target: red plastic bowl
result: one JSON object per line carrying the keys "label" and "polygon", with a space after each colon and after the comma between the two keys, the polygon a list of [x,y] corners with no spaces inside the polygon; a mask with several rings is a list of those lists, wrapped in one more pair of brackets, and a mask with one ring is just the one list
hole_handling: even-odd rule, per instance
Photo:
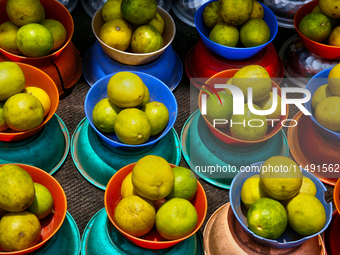
{"label": "red plastic bowl", "polygon": [[39,69],[35,67],[22,63],[17,63],[24,73],[26,82],[25,87],[31,86],[38,87],[46,91],[50,98],[51,102],[51,107],[49,112],[44,118],[43,122],[37,127],[33,129],[26,131],[15,131],[8,128],[8,129],[0,132],[0,141],[16,141],[25,139],[35,134],[43,128],[46,124],[53,116],[57,109],[59,102],[59,96],[57,87],[53,80],[45,73]]}
{"label": "red plastic bowl", "polygon": [[[53,197],[54,203],[54,213],[41,220],[40,221],[42,228],[41,233],[41,237],[39,243],[27,249],[19,251],[11,252],[4,252],[0,247],[0,255],[17,255],[26,254],[32,252],[36,250],[42,246],[49,240],[50,240],[59,229],[63,223],[66,216],[67,208],[67,203],[66,196],[63,189],[57,180],[53,177],[43,170],[30,165],[20,164],[14,164],[20,167],[27,171],[31,176],[34,182],[40,183],[46,187],[51,193]],[[4,165],[6,164],[1,164],[0,167]]]}
{"label": "red plastic bowl", "polygon": [[299,8],[294,17],[294,26],[301,38],[301,40],[306,49],[312,53],[320,57],[328,59],[340,59],[340,47],[336,46],[332,46],[320,43],[312,40],[306,37],[302,34],[299,32],[298,27],[301,21],[307,14],[311,13],[314,7],[318,5],[318,1],[314,0],[305,4]]}
{"label": "red plastic bowl", "polygon": [[[155,227],[147,234],[142,237],[135,237],[128,234],[118,227],[114,219],[114,215],[115,209],[118,204],[121,200],[121,196],[120,192],[122,183],[125,177],[131,172],[132,172],[133,168],[136,163],[132,163],[122,168],[115,174],[113,176],[108,183],[106,188],[104,200],[106,211],[110,220],[115,227],[128,239],[138,246],[149,249],[164,249],[172,246],[186,239],[195,234],[199,230],[203,223],[205,219],[207,211],[207,200],[205,192],[201,184],[197,180],[197,192],[194,198],[190,201],[196,209],[198,216],[198,221],[195,229],[188,235],[182,238],[170,241],[164,240],[157,231]],[[170,164],[172,168],[177,167],[176,165]]]}
{"label": "red plastic bowl", "polygon": [[[248,147],[265,141],[269,139],[279,132],[282,128],[281,122],[287,119],[289,112],[289,107],[287,104],[286,111],[286,115],[280,117],[280,121],[277,121],[274,125],[274,127],[271,127],[271,123],[268,127],[267,133],[264,138],[254,141],[248,141],[239,139],[232,137],[229,128],[225,128],[221,129],[215,127],[207,120],[205,115],[202,115],[210,130],[217,138],[225,143],[235,146],[240,147]],[[205,83],[213,88],[214,83],[213,82],[215,78],[221,79],[225,79],[225,84],[229,78],[232,78],[239,69],[230,69],[218,73],[213,76]],[[199,108],[201,111],[201,98],[203,94],[207,94],[205,91],[201,90],[199,94],[198,101]],[[272,82],[272,87],[278,88],[278,95],[281,96],[281,89],[276,83]],[[214,89],[218,92],[224,89]],[[207,88],[204,85],[203,88]],[[206,96],[209,97],[209,95]]]}
{"label": "red plastic bowl", "polygon": [[323,236],[323,242],[325,247],[326,253],[326,254],[331,255],[340,255],[340,242],[339,244],[340,236],[340,230],[339,232],[340,226],[340,216],[338,211],[334,211],[332,215],[332,220],[328,228],[324,231]]}
{"label": "red plastic bowl", "polygon": [[[45,19],[55,19],[63,24],[67,32],[67,36],[66,41],[62,47],[56,51],[52,52],[46,56],[38,57],[25,57],[27,56],[13,54],[0,48],[0,52],[10,60],[16,62],[20,62],[25,63],[36,66],[39,65],[50,64],[52,60],[56,59],[70,42],[73,35],[74,29],[74,25],[72,17],[70,13],[64,5],[56,0],[39,0],[44,8],[45,12]],[[9,17],[7,16],[6,9],[7,0],[0,0],[0,24],[5,22],[10,21]]]}

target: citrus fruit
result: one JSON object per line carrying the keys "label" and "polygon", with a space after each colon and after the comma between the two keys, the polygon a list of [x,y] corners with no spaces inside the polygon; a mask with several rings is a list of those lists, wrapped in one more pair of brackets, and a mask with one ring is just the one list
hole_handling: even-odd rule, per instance
{"label": "citrus fruit", "polygon": [[114,131],[114,126],[116,119],[117,116],[121,110],[121,108],[117,106],[108,98],[103,98],[105,99],[100,100],[95,106],[92,113],[93,122],[97,129],[103,132],[108,133],[113,133]]}
{"label": "citrus fruit", "polygon": [[334,46],[340,46],[340,26],[338,26],[334,28],[330,34],[328,38],[328,41],[329,45]]}
{"label": "citrus fruit", "polygon": [[149,202],[142,198],[138,196],[133,195],[128,197],[123,198],[118,204],[115,210],[114,214],[114,218],[117,225],[125,232],[133,236],[138,237],[142,236],[148,233],[152,228],[154,226],[156,213],[154,206]]}
{"label": "citrus fruit", "polygon": [[280,156],[275,156],[266,160],[263,164],[261,168],[260,177],[260,183],[262,187],[268,195],[275,199],[282,200],[290,199],[296,195],[299,191],[302,185],[303,179],[303,175],[299,167],[293,160],[286,157]]}
{"label": "citrus fruit", "polygon": [[208,97],[206,102],[207,112],[206,117],[209,122],[214,125],[214,120],[221,119],[219,120],[224,120],[228,121],[226,124],[215,124],[215,127],[226,127],[229,125],[229,121],[232,115],[233,111],[232,108],[233,104],[233,100],[232,96],[225,91],[218,91],[220,92],[217,92],[221,100],[222,104],[222,106],[216,94],[212,94],[214,95]]}
{"label": "citrus fruit", "polygon": [[159,102],[155,101],[148,103],[145,106],[144,111],[150,122],[151,126],[151,136],[156,135],[162,132],[167,125],[169,121],[169,112],[166,106],[163,104]]}
{"label": "citrus fruit", "polygon": [[237,26],[242,24],[248,20],[252,12],[253,8],[253,0],[221,0],[219,1],[220,5],[220,14],[224,22],[226,22],[228,25]]}
{"label": "citrus fruit", "polygon": [[249,229],[257,235],[266,238],[271,239],[275,239],[279,237],[285,230],[288,222],[286,210],[281,203],[273,199],[269,198],[261,198],[254,203],[250,208],[247,213],[247,221]]}
{"label": "citrus fruit", "polygon": [[124,18],[125,19],[130,22],[134,24],[140,25],[145,24],[149,22],[156,16],[157,10],[157,2],[154,0],[122,0],[121,5],[121,11]]}
{"label": "citrus fruit", "polygon": [[145,93],[145,95],[143,101],[136,107],[141,108],[143,108],[146,104],[150,102],[150,94],[148,89],[147,86],[146,87],[144,83]]}
{"label": "citrus fruit", "polygon": [[332,28],[331,23],[328,17],[324,14],[315,12],[316,13],[310,13],[303,17],[298,27],[299,31],[305,36],[310,39],[317,42],[322,42],[327,39],[331,32]]}
{"label": "citrus fruit", "polygon": [[118,113],[114,126],[114,130],[117,136],[120,141],[126,144],[135,145],[141,144],[147,141],[151,134],[151,125],[149,120],[144,112],[136,108],[127,108]]}
{"label": "citrus fruit", "polygon": [[162,237],[168,240],[173,240],[178,239],[184,237],[192,232],[195,228],[197,224],[198,219],[197,212],[195,208],[188,200],[180,198],[173,198],[162,205],[157,212],[156,217],[156,226],[157,230]]}
{"label": "citrus fruit", "polygon": [[223,21],[221,16],[220,13],[220,6],[218,1],[216,1],[208,4],[205,8],[203,12],[203,20],[206,25],[208,28],[212,28],[218,23]]}
{"label": "citrus fruit", "polygon": [[156,15],[148,24],[151,25],[158,30],[158,31],[162,36],[164,29],[164,25],[165,25],[164,21],[162,17],[158,12]]}
{"label": "citrus fruit", "polygon": [[8,127],[5,122],[4,118],[3,117],[3,111],[4,103],[6,102],[2,101],[2,103],[0,100],[0,131],[3,131],[7,129]]}
{"label": "citrus fruit", "polygon": [[128,197],[133,195],[137,195],[138,197],[138,193],[136,192],[132,183],[132,172],[128,174],[124,179],[121,186],[121,197],[123,198]]}
{"label": "citrus fruit", "polygon": [[195,176],[192,172],[192,171],[187,168],[183,167],[176,167],[172,168],[172,169],[174,173],[174,186],[172,190],[169,195],[164,199],[169,200],[173,198],[181,198],[186,199],[190,201],[195,195],[197,191],[197,180]]}
{"label": "citrus fruit", "polygon": [[43,16],[44,9],[39,0],[8,0],[6,6],[6,12],[11,21],[17,25],[18,26],[23,26],[30,23],[36,23],[40,21]]}
{"label": "citrus fruit", "polygon": [[19,28],[19,26],[15,25],[12,21],[8,21],[3,23],[0,25],[0,48],[1,48],[11,53],[19,55],[20,53],[16,44],[16,35]]}
{"label": "citrus fruit", "polygon": [[322,12],[328,16],[330,18],[336,18],[334,19],[340,18],[340,7],[339,9],[340,1],[338,0],[319,0],[319,6]]}
{"label": "citrus fruit", "polygon": [[269,95],[272,87],[272,83],[269,75],[266,69],[259,65],[249,65],[242,68],[236,72],[233,78],[233,84],[241,89],[246,101],[248,96],[248,87],[252,87],[253,102],[258,102],[262,100]]}
{"label": "citrus fruit", "polygon": [[332,93],[337,96],[340,96],[340,64],[336,64],[330,71],[328,77],[328,81],[329,87]]}
{"label": "citrus fruit", "polygon": [[319,124],[328,129],[336,132],[340,131],[340,97],[336,96],[332,96],[324,99],[317,105],[315,112],[315,118]]}
{"label": "citrus fruit", "polygon": [[145,95],[145,86],[143,82],[139,76],[133,73],[124,71],[123,72],[119,72],[113,75],[110,79],[107,86],[107,92],[108,96],[113,103],[121,108],[134,107],[138,106],[144,99]]}
{"label": "citrus fruit", "polygon": [[32,203],[26,210],[36,215],[38,219],[42,219],[44,218],[53,212],[53,210],[54,202],[53,197],[49,190],[43,185],[38,183],[34,183],[35,191],[35,197]]}
{"label": "citrus fruit", "polygon": [[238,29],[234,26],[227,25],[227,24],[223,22],[219,22],[214,26],[209,35],[209,39],[214,42],[224,46],[235,47],[237,44],[239,40],[239,33]]}
{"label": "citrus fruit", "polygon": [[153,200],[158,200],[164,198],[169,195],[172,190],[174,186],[174,173],[171,167],[167,161],[163,158],[158,156],[152,155],[148,155],[138,160],[133,169],[132,174],[132,182],[134,187],[138,194],[148,199]]}
{"label": "citrus fruit", "polygon": [[260,179],[259,175],[253,175],[245,181],[242,187],[241,192],[241,200],[243,203],[248,209],[258,200],[265,197],[269,197],[260,184]]}
{"label": "citrus fruit", "polygon": [[35,245],[39,242],[40,238],[41,230],[41,226],[39,220],[35,215],[31,213],[26,211],[20,212],[14,212],[8,213],[1,218],[0,225],[0,246],[6,251],[19,251],[31,247]]}
{"label": "citrus fruit", "polygon": [[43,107],[39,100],[35,96],[25,93],[19,93],[10,97],[5,103],[3,110],[3,116],[7,126],[12,129],[16,131],[25,131],[30,130],[40,125],[43,121],[43,116],[44,112]]}
{"label": "citrus fruit", "polygon": [[6,100],[11,96],[22,91],[25,87],[25,77],[23,72],[19,66],[15,63],[14,62],[4,61],[5,62],[0,62],[0,101],[4,101]]}
{"label": "citrus fruit", "polygon": [[[330,17],[329,18],[333,29],[337,26],[339,22],[338,19]],[[313,8],[312,12],[323,13],[319,5],[317,5]]]}
{"label": "citrus fruit", "polygon": [[39,23],[49,30],[52,35],[54,41],[53,48],[50,50],[53,51],[57,50],[62,47],[66,40],[67,36],[67,32],[63,24],[60,22],[56,20],[52,19],[46,19]]}
{"label": "citrus fruit", "polygon": [[42,104],[44,111],[43,117],[44,115],[44,117],[48,114],[50,110],[51,102],[49,95],[42,89],[37,87],[29,86],[28,87],[24,87],[26,88],[21,92],[26,93],[35,96],[40,102]]}
{"label": "citrus fruit", "polygon": [[[257,104],[262,110],[266,110],[271,109],[271,108],[273,104],[273,94],[271,91],[268,96],[261,100],[262,101],[257,102]],[[278,94],[277,96],[277,102],[276,107],[274,112],[266,116],[267,119],[280,119],[281,117],[281,98]]]}
{"label": "citrus fruit", "polygon": [[245,47],[254,47],[262,45],[268,42],[270,38],[270,30],[267,24],[264,20],[257,18],[251,18],[242,25],[240,29],[240,40]]}
{"label": "citrus fruit", "polygon": [[317,189],[313,181],[307,177],[303,176],[303,180],[302,185],[299,191],[299,193],[306,193],[311,195],[316,196],[317,190]]}
{"label": "citrus fruit", "polygon": [[253,6],[253,10],[250,16],[250,18],[254,18],[263,19],[264,15],[264,10],[262,6],[258,1],[254,1]]}
{"label": "citrus fruit", "polygon": [[113,48],[121,51],[125,51],[130,46],[132,35],[132,29],[129,23],[123,19],[119,18],[117,18],[106,22],[105,22],[101,28],[99,33],[99,37],[104,43]]}
{"label": "citrus fruit", "polygon": [[47,28],[40,24],[35,23],[31,23],[21,27],[17,32],[16,41],[17,46],[20,52],[26,56],[33,57],[39,57],[47,55],[52,49],[54,44],[53,36]]}
{"label": "citrus fruit", "polygon": [[315,196],[308,194],[304,193],[300,193],[292,199],[288,204],[286,208],[288,216],[289,225],[298,233],[301,235],[306,236],[314,234],[320,231],[324,227],[326,220],[326,213],[324,207],[320,201]]}
{"label": "citrus fruit", "polygon": [[[254,141],[262,139],[266,135],[268,127],[268,124],[266,120],[266,116],[253,114],[249,109],[248,104],[243,105],[245,109],[244,115],[232,115],[230,122],[230,132],[233,137],[239,139],[249,141]],[[260,110],[261,108],[256,105],[253,105],[255,109]]]}
{"label": "citrus fruit", "polygon": [[156,28],[151,25],[144,25],[137,28],[132,35],[131,46],[132,51],[136,53],[147,53],[156,51],[162,48],[163,46],[163,40],[162,36]]}
{"label": "citrus fruit", "polygon": [[118,18],[122,19],[123,17],[123,16],[121,12],[121,4],[122,0],[109,0],[105,2],[102,8],[102,16],[105,22]]}
{"label": "citrus fruit", "polygon": [[0,194],[0,207],[5,210],[11,212],[17,212],[25,210],[33,201],[35,196],[35,190],[33,181],[30,175],[22,168],[18,166],[10,164],[7,164],[0,167],[0,187],[1,185]]}
{"label": "citrus fruit", "polygon": [[335,96],[334,95],[331,91],[328,84],[323,84],[325,85],[320,86],[314,93],[312,97],[312,107],[315,111],[317,105],[324,99],[331,96]]}

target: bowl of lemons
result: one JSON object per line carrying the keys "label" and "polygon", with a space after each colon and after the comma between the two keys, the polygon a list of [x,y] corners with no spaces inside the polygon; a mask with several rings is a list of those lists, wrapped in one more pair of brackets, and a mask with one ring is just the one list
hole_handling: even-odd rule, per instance
{"label": "bowl of lemons", "polygon": [[301,6],[296,13],[294,17],[294,25],[300,37],[303,44],[307,50],[316,55],[323,58],[336,60],[340,58],[340,41],[338,36],[340,32],[340,12],[338,11],[337,2],[331,1],[320,0],[318,1],[312,1]]}
{"label": "bowl of lemons", "polygon": [[[204,119],[211,132],[220,140],[228,144],[242,147],[246,147],[261,143],[269,139],[279,132],[285,124],[289,111],[288,104],[283,115],[282,113],[281,104],[281,90],[279,86],[271,80],[267,71],[262,67],[258,65],[250,65],[239,69],[230,69],[216,74],[207,80],[200,92],[198,99],[199,108]],[[250,109],[249,103],[247,103],[248,91],[248,87],[252,87],[252,93],[253,109]],[[216,84],[223,84],[230,85],[230,88],[214,88]],[[243,112],[236,113],[235,109],[243,109]],[[254,111],[269,111],[265,114]],[[276,99],[276,107],[273,107],[274,101]]]}
{"label": "bowl of lemons", "polygon": [[26,1],[20,0],[0,1],[0,28],[2,32],[0,36],[0,52],[9,59],[15,62],[21,62],[33,65],[50,64],[52,60],[58,57],[65,48],[71,41],[73,35],[74,27],[72,16],[63,4],[57,1],[41,0]]}
{"label": "bowl of lemons", "polygon": [[66,216],[67,208],[67,203],[66,196],[61,186],[56,179],[41,169],[33,166],[22,164],[2,164],[0,167],[0,183],[1,187],[0,196],[0,254],[25,254],[30,253],[43,246],[46,242],[52,238],[62,225]]}
{"label": "bowl of lemons", "polygon": [[212,0],[202,5],[197,11],[195,15],[195,25],[206,47],[214,54],[220,57],[232,60],[240,60],[247,59],[255,55],[272,42],[276,35],[278,30],[278,24],[275,16],[271,10],[263,4],[256,1],[246,0],[239,1],[235,0],[229,1],[225,0],[221,1]]}
{"label": "bowl of lemons", "polygon": [[137,0],[130,1],[124,0],[119,3],[119,1],[111,2],[109,1],[96,11],[92,19],[92,29],[104,52],[114,60],[127,65],[141,65],[149,63],[157,59],[173,41],[176,30],[175,24],[169,13],[157,5],[156,1],[150,0],[145,0],[141,1]]}
{"label": "bowl of lemons", "polygon": [[311,114],[310,117],[314,125],[322,136],[332,143],[334,143],[339,146],[340,144],[340,72],[340,66],[339,64],[331,68],[330,68],[320,72],[310,79],[305,88],[310,91],[311,95],[311,99],[304,105]]}
{"label": "bowl of lemons", "polygon": [[104,200],[105,208],[111,223],[128,239],[138,246],[148,249],[165,249],[181,242],[193,236],[201,227],[205,219],[207,211],[207,199],[203,188],[191,170],[171,164],[161,157],[152,155],[149,155],[142,158],[135,163],[129,164],[118,171],[110,180],[106,188]]}
{"label": "bowl of lemons", "polygon": [[324,195],[327,190],[320,180],[311,173],[302,169],[291,159],[281,156],[274,156],[264,162],[256,163],[250,166],[237,174],[231,185],[229,196],[232,209],[243,230],[252,238],[257,242],[263,245],[276,248],[290,248],[298,246],[310,239],[322,233],[329,226],[332,216],[332,203],[325,201]]}
{"label": "bowl of lemons", "polygon": [[162,82],[153,76],[140,72],[117,72],[106,76],[97,81],[90,89],[87,94],[85,100],[85,114],[91,126],[97,133],[102,140],[113,147],[123,149],[138,149],[154,144],[165,136],[171,129],[176,121],[178,109],[176,99],[170,89]]}
{"label": "bowl of lemons", "polygon": [[58,90],[53,80],[47,74],[35,67],[25,64],[6,61],[0,63],[0,141],[16,141],[26,139],[40,131],[53,116],[57,109],[59,102],[59,97]]}

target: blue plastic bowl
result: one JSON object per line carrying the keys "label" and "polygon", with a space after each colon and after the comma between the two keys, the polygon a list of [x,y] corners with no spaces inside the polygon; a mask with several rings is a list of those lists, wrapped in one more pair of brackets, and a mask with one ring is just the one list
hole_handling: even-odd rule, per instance
{"label": "blue plastic bowl", "polygon": [[308,240],[322,233],[327,228],[331,221],[332,217],[332,203],[326,203],[324,196],[327,190],[323,183],[311,173],[307,171],[303,170],[303,175],[311,179],[314,183],[317,189],[316,197],[320,200],[324,207],[326,212],[326,222],[322,230],[312,235],[308,236],[302,236],[296,233],[292,228],[287,225],[285,232],[278,238],[274,240],[264,238],[257,235],[252,232],[248,227],[247,220],[246,216],[242,213],[241,204],[241,191],[243,184],[248,178],[252,176],[260,173],[260,168],[264,162],[260,162],[250,165],[253,166],[258,166],[253,172],[249,171],[240,171],[233,180],[231,186],[229,194],[230,203],[233,211],[237,219],[240,223],[243,230],[252,238],[257,242],[263,245],[271,247],[284,249],[285,248],[290,248],[298,246],[302,244]]}
{"label": "blue plastic bowl", "polygon": [[255,55],[263,49],[270,43],[272,42],[276,35],[278,31],[278,25],[277,20],[273,12],[267,7],[261,3],[259,3],[263,6],[264,12],[264,17],[263,19],[267,24],[270,30],[270,38],[268,42],[262,45],[254,47],[245,48],[224,46],[214,42],[209,39],[209,36],[211,29],[206,26],[203,20],[203,12],[205,7],[210,3],[217,0],[212,0],[202,5],[197,11],[195,15],[195,24],[198,31],[205,45],[212,53],[224,58],[232,60],[242,60],[247,59]]}
{"label": "blue plastic bowl", "polygon": [[[312,100],[311,98],[308,102],[304,103],[304,105],[309,112],[312,113],[311,118],[317,129],[321,135],[327,138],[327,140],[337,142],[335,143],[340,143],[340,132],[338,132],[332,131],[324,127],[320,124],[319,124],[315,118],[314,114],[314,110],[312,108]],[[318,73],[310,79],[305,88],[310,91],[312,99],[313,95],[317,89],[321,86],[325,84],[328,84],[328,75],[332,68],[328,68],[328,69],[322,71]]]}
{"label": "blue plastic bowl", "polygon": [[133,71],[132,73],[136,74],[141,78],[143,82],[148,88],[150,95],[150,101],[157,101],[163,103],[167,108],[169,112],[169,121],[163,132],[155,136],[151,136],[145,143],[137,145],[133,145],[125,144],[119,141],[115,133],[105,133],[98,130],[95,126],[93,122],[92,113],[95,106],[100,100],[108,97],[107,92],[107,85],[110,79],[115,73],[110,74],[100,79],[91,87],[86,96],[85,101],[85,113],[88,120],[93,129],[95,130],[101,139],[109,145],[116,148],[125,149],[136,149],[152,145],[161,139],[170,131],[174,124],[176,120],[178,111],[177,103],[176,99],[170,89],[163,82],[156,78],[148,74],[140,72]]}

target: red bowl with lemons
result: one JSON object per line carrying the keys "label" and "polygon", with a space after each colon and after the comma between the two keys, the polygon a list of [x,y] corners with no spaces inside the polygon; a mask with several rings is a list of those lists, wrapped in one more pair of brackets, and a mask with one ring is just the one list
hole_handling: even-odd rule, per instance
{"label": "red bowl with lemons", "polygon": [[[268,129],[266,135],[262,139],[251,141],[244,140],[233,137],[230,132],[229,128],[218,128],[213,126],[208,120],[205,115],[202,115],[207,125],[214,136],[215,136],[224,143],[239,147],[248,147],[265,141],[271,138],[279,132],[284,126],[280,124],[286,120],[289,113],[289,107],[287,104],[286,109],[286,115],[282,115],[279,121],[276,121],[273,125],[268,123]],[[215,84],[217,78],[219,83],[227,83],[228,79],[232,78],[239,69],[229,69],[216,74],[210,78],[205,82],[209,87],[213,87]],[[206,94],[208,99],[209,95],[202,89],[199,94],[198,101],[199,108],[202,112],[202,104],[201,106],[202,99],[202,95]],[[278,95],[281,96],[281,89],[276,83],[272,81],[272,88],[277,88]],[[224,90],[222,89],[215,88],[216,92]],[[207,90],[207,86],[204,85],[202,88]]]}
{"label": "red bowl with lemons", "polygon": [[33,129],[26,131],[16,131],[9,129],[9,128],[5,130],[0,132],[0,141],[6,141],[6,142],[23,140],[28,138],[32,136],[41,130],[51,118],[52,118],[56,111],[59,103],[59,96],[57,87],[54,81],[45,73],[39,69],[30,65],[22,63],[17,63],[23,72],[25,77],[25,87],[32,86],[40,88],[44,90],[48,95],[51,101],[51,105],[49,113],[44,117],[43,121],[40,125]]}
{"label": "red bowl with lemons", "polygon": [[294,17],[294,25],[300,37],[303,44],[307,50],[316,55],[323,58],[330,59],[340,59],[340,47],[328,45],[314,41],[308,38],[301,33],[298,28],[301,21],[306,15],[312,12],[313,8],[317,6],[318,4],[318,0],[314,0],[305,4],[299,8]]}
{"label": "red bowl with lemons", "polygon": [[[14,164],[22,168],[30,174],[34,182],[39,183],[45,186],[51,193],[53,198],[54,204],[54,212],[41,220],[40,221],[42,229],[41,230],[41,236],[39,242],[35,245],[29,248],[22,250],[18,251],[8,252],[3,251],[0,246],[0,255],[20,255],[30,253],[36,250],[41,247],[49,240],[53,237],[55,233],[59,230],[63,223],[66,216],[67,208],[67,203],[66,196],[63,189],[57,180],[49,174],[43,170],[39,168],[33,166],[22,164]],[[1,164],[0,167],[4,165],[5,164]]]}
{"label": "red bowl with lemons", "polygon": [[[45,19],[53,19],[58,21],[62,23],[66,30],[67,34],[66,40],[62,47],[55,51],[51,52],[47,55],[40,57],[28,57],[11,53],[1,48],[0,47],[0,52],[7,58],[12,61],[25,63],[36,66],[49,64],[60,55],[65,48],[71,41],[74,31],[74,26],[73,19],[70,13],[67,9],[63,4],[56,0],[40,0],[40,2],[44,8],[45,14]],[[7,0],[0,0],[0,24],[1,24],[10,20],[6,12],[6,8]]]}
{"label": "red bowl with lemons", "polygon": [[[114,217],[115,210],[118,204],[121,200],[121,195],[120,191],[122,182],[129,173],[132,172],[133,168],[136,163],[132,163],[122,168],[115,174],[113,176],[108,183],[106,189],[104,199],[105,206],[107,214],[111,222],[119,231],[123,235],[130,241],[138,246],[149,249],[164,249],[173,246],[195,234],[199,230],[203,223],[205,219],[207,211],[207,200],[205,192],[201,184],[197,180],[197,192],[193,199],[190,201],[194,206],[197,212],[198,218],[197,224],[195,228],[191,233],[184,237],[179,239],[169,241],[160,236],[155,227],[151,231],[145,235],[141,237],[135,237],[127,233],[117,226]],[[177,167],[176,165],[170,164],[172,168]]]}

